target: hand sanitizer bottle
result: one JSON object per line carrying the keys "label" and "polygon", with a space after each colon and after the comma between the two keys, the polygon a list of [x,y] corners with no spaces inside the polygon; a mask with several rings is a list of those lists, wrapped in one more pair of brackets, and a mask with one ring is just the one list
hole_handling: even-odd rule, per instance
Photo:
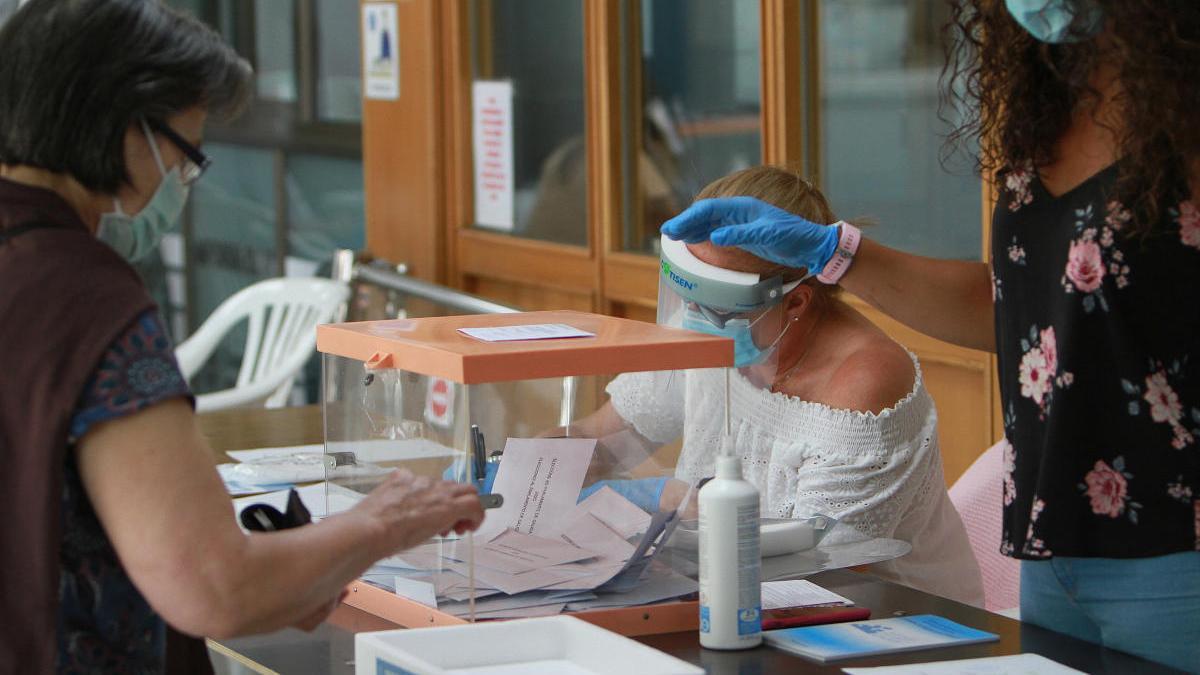
{"label": "hand sanitizer bottle", "polygon": [[718,458],[715,478],[707,482],[699,492],[699,570],[700,602],[700,643],[704,648],[730,650],[751,648],[761,644],[761,566],[759,528],[759,494],[757,489],[742,477],[741,460],[735,456],[722,455]]}

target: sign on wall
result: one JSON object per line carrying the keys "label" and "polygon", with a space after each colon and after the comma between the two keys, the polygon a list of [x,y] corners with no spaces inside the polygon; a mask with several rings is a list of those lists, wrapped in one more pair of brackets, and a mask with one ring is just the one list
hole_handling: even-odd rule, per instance
{"label": "sign on wall", "polygon": [[368,99],[395,100],[399,98],[400,87],[399,76],[399,53],[397,21],[397,7],[391,2],[369,2],[362,5],[363,30],[363,56],[364,96]]}
{"label": "sign on wall", "polygon": [[512,81],[476,81],[473,85],[473,124],[475,207],[475,221],[477,225],[508,231],[514,229],[514,191],[512,102],[513,90]]}

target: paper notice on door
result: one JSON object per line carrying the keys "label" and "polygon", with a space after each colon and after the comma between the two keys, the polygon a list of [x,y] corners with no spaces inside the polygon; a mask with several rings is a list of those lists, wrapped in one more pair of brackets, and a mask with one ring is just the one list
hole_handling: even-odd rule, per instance
{"label": "paper notice on door", "polygon": [[472,86],[475,218],[475,225],[511,232],[515,224],[514,195],[515,191],[513,123],[513,85],[511,81],[475,81]]}
{"label": "paper notice on door", "polygon": [[513,529],[520,533],[544,536],[558,528],[558,519],[573,512],[596,445],[596,439],[526,439],[508,438],[492,490],[504,496],[504,504],[497,509],[489,511],[476,537],[488,542],[507,529]]}
{"label": "paper notice on door", "polygon": [[399,32],[397,28],[397,8],[393,2],[369,2],[362,5],[363,35],[362,45],[363,59],[364,98],[372,99],[395,100],[399,98],[400,89],[399,72]]}

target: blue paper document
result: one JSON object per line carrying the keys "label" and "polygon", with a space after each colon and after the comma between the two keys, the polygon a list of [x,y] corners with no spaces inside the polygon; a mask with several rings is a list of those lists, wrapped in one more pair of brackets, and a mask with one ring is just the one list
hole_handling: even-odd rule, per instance
{"label": "blue paper document", "polygon": [[997,635],[967,627],[936,615],[917,615],[913,616],[786,629],[764,632],[764,640],[770,645],[822,663],[938,647],[963,645],[995,641],[999,639]]}

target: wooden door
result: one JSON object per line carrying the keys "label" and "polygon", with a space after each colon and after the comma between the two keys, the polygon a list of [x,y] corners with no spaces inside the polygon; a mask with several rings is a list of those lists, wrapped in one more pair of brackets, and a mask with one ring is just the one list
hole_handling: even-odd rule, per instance
{"label": "wooden door", "polygon": [[[832,13],[842,9],[828,0],[713,0],[645,5],[636,0],[398,0],[402,89],[399,100],[364,102],[364,159],[366,166],[368,245],[373,254],[408,265],[411,274],[527,309],[581,309],[652,321],[656,302],[657,259],[649,247],[664,207],[684,206],[690,183],[678,180],[660,154],[671,141],[653,121],[664,94],[663,77],[686,81],[707,96],[684,90],[685,110],[670,124],[694,164],[703,164],[712,148],[733,148],[745,161],[800,166],[831,190],[837,178],[828,115],[830,76],[822,61],[829,49],[820,30],[860,19]],[[926,382],[939,408],[941,443],[950,483],[999,435],[993,356],[943,343],[909,330],[853,298],[849,301],[920,357]],[[472,87],[474,81],[511,81],[514,125],[513,228],[508,232],[476,226]],[[667,47],[686,50],[690,62],[715,49],[736,62],[732,71],[712,65],[675,66],[661,56]],[[917,43],[937,0],[913,0],[903,40]],[[985,241],[992,198],[978,187],[978,210],[963,216],[963,224]],[[986,260],[982,243],[969,254]]]}

